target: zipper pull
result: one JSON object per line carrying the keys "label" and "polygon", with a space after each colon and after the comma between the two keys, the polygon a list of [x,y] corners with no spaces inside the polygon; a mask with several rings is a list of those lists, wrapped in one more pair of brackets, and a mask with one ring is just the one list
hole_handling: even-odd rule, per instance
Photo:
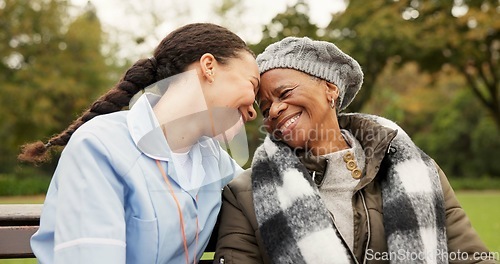
{"label": "zipper pull", "polygon": [[396,149],[393,145],[392,147],[392,144],[389,144],[389,146],[387,150],[387,154],[392,154],[396,153],[397,150]]}

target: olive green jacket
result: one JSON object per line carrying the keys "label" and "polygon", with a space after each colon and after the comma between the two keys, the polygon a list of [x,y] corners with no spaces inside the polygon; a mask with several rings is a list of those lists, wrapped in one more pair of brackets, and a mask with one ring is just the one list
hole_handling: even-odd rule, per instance
{"label": "olive green jacket", "polygon": [[[397,132],[365,119],[358,119],[351,116],[340,116],[339,123],[342,128],[347,129],[359,140],[366,154],[366,164],[363,176],[356,188],[352,200],[354,215],[354,243],[352,252],[358,263],[388,263],[387,243],[384,231],[381,188],[380,183],[375,179],[386,170],[380,169],[383,159],[389,148],[391,140],[395,137]],[[217,246],[214,263],[237,264],[271,263],[264,247],[256,218],[252,196],[251,169],[247,169],[243,174],[236,178],[225,187],[223,194],[223,205],[221,211]],[[461,207],[444,173],[438,168],[445,202],[446,228],[448,243],[448,251],[461,253],[452,255],[446,254],[442,257],[450,257],[450,263],[495,263],[495,260],[481,261],[476,252],[489,252],[471,225],[470,221]],[[322,161],[316,162],[302,158],[302,161],[310,171],[315,171],[321,175],[324,171],[326,166]],[[467,255],[471,260],[462,260]]]}

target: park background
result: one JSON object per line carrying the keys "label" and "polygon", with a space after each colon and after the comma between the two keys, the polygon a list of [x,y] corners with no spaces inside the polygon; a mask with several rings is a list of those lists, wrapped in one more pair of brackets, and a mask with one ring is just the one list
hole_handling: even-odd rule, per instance
{"label": "park background", "polygon": [[[112,11],[92,2],[53,0],[0,0],[0,203],[41,203],[56,164],[58,153],[54,153],[53,163],[37,166],[17,163],[16,157],[22,144],[40,139],[45,140],[64,129],[100,95],[112,87],[137,59],[149,57],[159,41],[174,28],[190,22],[213,22],[227,27],[241,36],[257,55],[269,44],[288,36],[305,36],[334,43],[360,63],[365,74],[363,88],[346,112],[370,112],[392,119],[405,129],[419,147],[435,159],[445,172],[478,233],[492,251],[500,252],[500,64],[500,1],[496,0],[364,0],[334,1],[336,5],[321,16],[312,11],[311,6],[321,7],[322,0],[275,1],[281,4],[268,6],[262,0],[257,8],[251,1],[225,0],[204,1],[201,14],[194,1],[115,1],[113,24],[106,15]],[[258,119],[245,125],[251,154],[262,141],[261,123]],[[116,15],[116,9],[126,11]]]}

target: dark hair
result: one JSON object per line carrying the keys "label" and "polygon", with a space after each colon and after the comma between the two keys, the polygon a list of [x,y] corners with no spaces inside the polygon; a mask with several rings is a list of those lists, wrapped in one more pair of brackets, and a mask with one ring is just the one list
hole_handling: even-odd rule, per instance
{"label": "dark hair", "polygon": [[185,71],[188,66],[200,59],[203,54],[210,53],[216,58],[219,63],[225,64],[229,58],[237,58],[242,50],[255,56],[242,39],[226,28],[211,23],[195,23],[186,25],[175,30],[166,36],[155,49],[153,57],[146,59],[140,59],[129,68],[118,83],[110,90],[94,102],[85,112],[63,131],[49,139],[46,144],[40,141],[23,145],[18,160],[36,163],[42,163],[51,159],[47,150],[54,146],[65,146],[74,132],[83,124],[96,116],[119,111],[128,106],[131,98],[137,93],[148,86],[158,81]]}

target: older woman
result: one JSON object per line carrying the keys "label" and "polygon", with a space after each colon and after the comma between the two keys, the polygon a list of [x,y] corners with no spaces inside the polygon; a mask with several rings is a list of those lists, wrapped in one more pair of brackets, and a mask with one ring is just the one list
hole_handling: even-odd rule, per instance
{"label": "older woman", "polygon": [[477,252],[488,252],[468,220],[445,176],[436,163],[416,146],[405,132],[393,122],[377,116],[362,114],[337,114],[349,105],[361,87],[363,74],[358,63],[331,43],[302,38],[289,37],[271,45],[257,58],[261,75],[261,87],[257,97],[268,135],[255,154],[252,167],[225,188],[218,243],[215,259],[221,263],[371,263],[375,262],[406,263],[445,263],[457,261],[467,263],[479,261]]}

